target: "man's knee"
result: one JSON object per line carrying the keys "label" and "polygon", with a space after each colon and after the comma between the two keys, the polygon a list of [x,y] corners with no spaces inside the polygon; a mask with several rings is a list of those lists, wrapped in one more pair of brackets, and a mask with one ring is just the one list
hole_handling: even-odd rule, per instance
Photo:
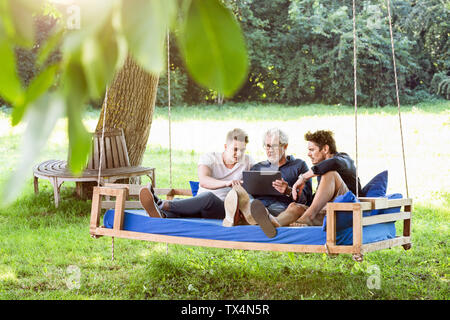
{"label": "man's knee", "polygon": [[291,202],[288,206],[288,208],[307,208],[307,206],[306,205],[294,202]]}
{"label": "man's knee", "polygon": [[344,182],[342,178],[338,172],[336,171],[329,171],[321,176],[321,183],[324,182],[324,184],[333,184],[338,187]]}
{"label": "man's knee", "polygon": [[204,207],[209,208],[215,205],[220,199],[213,193],[211,192],[207,192],[203,194],[204,202]]}
{"label": "man's knee", "polygon": [[308,206],[301,204],[293,202],[291,203],[290,203],[284,212],[288,212],[295,213],[301,216],[308,208]]}

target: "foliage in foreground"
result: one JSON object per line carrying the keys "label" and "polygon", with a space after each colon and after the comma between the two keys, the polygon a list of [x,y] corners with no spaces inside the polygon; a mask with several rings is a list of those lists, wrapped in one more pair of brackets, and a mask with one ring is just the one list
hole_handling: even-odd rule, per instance
{"label": "foliage in foreground", "polygon": [[[116,73],[123,65],[128,54],[146,71],[158,74],[164,70],[166,63],[166,38],[170,30],[177,29],[178,34],[176,39],[189,72],[195,81],[229,96],[237,90],[247,74],[248,65],[246,48],[240,27],[233,15],[219,0],[202,1],[198,0],[137,1],[107,0],[79,0],[73,6],[58,8],[54,7],[48,8],[47,0],[0,0],[0,96],[13,105],[11,117],[13,126],[27,121],[27,130],[24,134],[23,152],[22,159],[9,181],[8,186],[0,189],[2,203],[13,200],[22,186],[27,172],[45,144],[58,119],[64,116],[68,117],[69,157],[69,167],[76,175],[84,169],[91,147],[91,138],[82,121],[87,101],[91,99],[99,99]],[[58,22],[36,52],[39,72],[25,88],[19,79],[15,48],[20,47],[30,49],[38,43],[36,34],[38,29],[33,19],[36,14],[40,14],[45,10],[59,17]],[[61,59],[52,60],[51,64],[46,63],[59,45],[61,49]]]}

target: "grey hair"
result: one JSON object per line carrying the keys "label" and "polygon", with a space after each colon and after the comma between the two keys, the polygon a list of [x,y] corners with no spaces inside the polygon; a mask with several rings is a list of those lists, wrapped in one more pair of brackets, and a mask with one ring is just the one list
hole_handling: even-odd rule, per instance
{"label": "grey hair", "polygon": [[263,136],[263,145],[265,144],[265,140],[267,136],[276,137],[280,138],[279,139],[279,144],[282,145],[287,145],[288,143],[288,135],[284,132],[278,128],[271,128],[266,131]]}

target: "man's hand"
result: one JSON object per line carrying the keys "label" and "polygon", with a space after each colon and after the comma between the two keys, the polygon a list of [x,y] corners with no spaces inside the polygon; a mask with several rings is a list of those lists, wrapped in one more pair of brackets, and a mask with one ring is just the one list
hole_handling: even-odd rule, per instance
{"label": "man's hand", "polygon": [[297,200],[297,196],[300,195],[305,185],[306,180],[302,177],[300,177],[293,186],[292,189],[292,196],[294,200]]}
{"label": "man's hand", "polygon": [[286,194],[286,192],[288,188],[288,183],[283,179],[279,180],[276,180],[272,182],[272,186],[279,192],[282,194]]}
{"label": "man's hand", "polygon": [[243,183],[243,181],[241,180],[230,180],[232,181],[227,181],[225,186],[228,187],[232,187],[236,185],[242,185]]}

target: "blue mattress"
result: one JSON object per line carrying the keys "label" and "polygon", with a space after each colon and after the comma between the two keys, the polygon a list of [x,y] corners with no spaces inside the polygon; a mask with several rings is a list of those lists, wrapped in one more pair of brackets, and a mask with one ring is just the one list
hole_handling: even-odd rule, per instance
{"label": "blue mattress", "polygon": [[[322,230],[322,226],[312,227],[283,227],[277,228],[277,235],[273,238],[268,238],[258,226],[247,225],[243,226],[225,227],[222,226],[222,220],[193,218],[185,219],[178,218],[174,219],[165,219],[149,217],[144,210],[125,210],[123,230],[163,235],[185,237],[218,240],[248,242],[290,244],[317,245],[324,245],[326,242],[326,232]],[[394,238],[396,234],[395,226],[395,222],[385,223],[367,226],[363,227],[363,244]],[[336,241],[338,245],[352,245],[353,235],[351,227],[338,232]],[[114,210],[108,210],[104,216],[103,223],[106,228],[112,228],[114,223]]]}

